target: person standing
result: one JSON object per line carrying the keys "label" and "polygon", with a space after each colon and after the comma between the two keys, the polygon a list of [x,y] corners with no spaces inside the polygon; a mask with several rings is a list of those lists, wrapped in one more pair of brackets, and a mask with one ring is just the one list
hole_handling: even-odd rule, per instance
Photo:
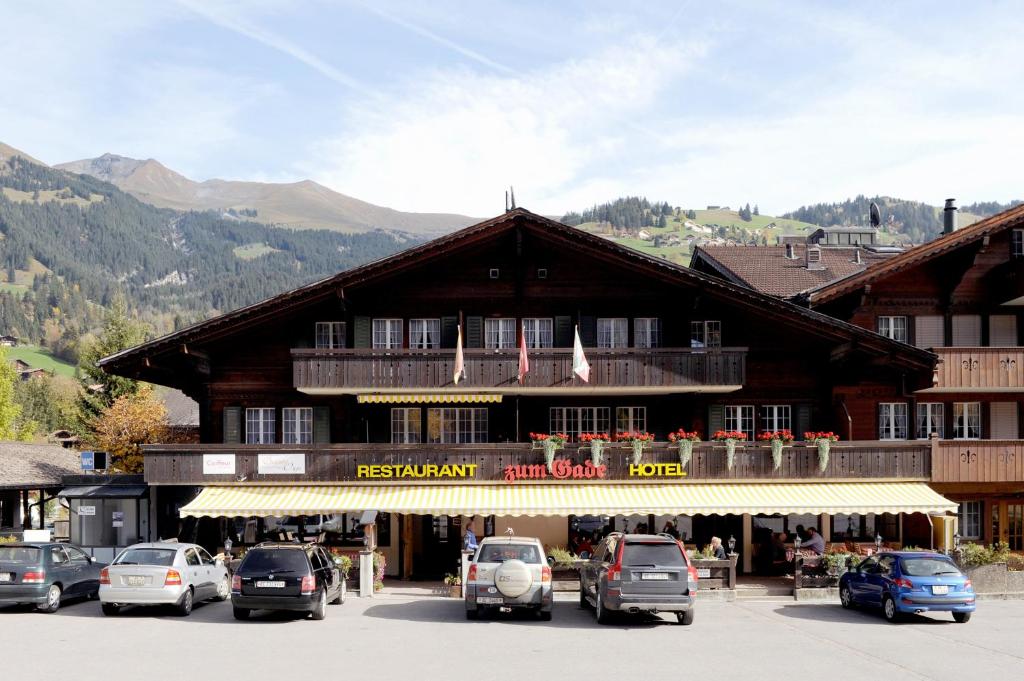
{"label": "person standing", "polygon": [[463,549],[467,551],[476,551],[479,545],[473,526],[474,520],[473,518],[469,518],[466,524],[466,531],[464,536]]}

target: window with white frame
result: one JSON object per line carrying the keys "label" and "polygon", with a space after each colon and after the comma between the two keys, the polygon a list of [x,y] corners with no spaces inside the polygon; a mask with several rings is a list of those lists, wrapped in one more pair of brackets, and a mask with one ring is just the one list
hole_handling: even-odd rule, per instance
{"label": "window with white frame", "polygon": [[944,403],[917,403],[917,437],[924,439],[930,438],[931,434],[936,434],[940,438],[944,437]]}
{"label": "window with white frame", "polygon": [[1024,229],[1015,229],[1012,231],[1011,250],[1011,255],[1014,257],[1024,257]]}
{"label": "window with white frame", "polygon": [[761,408],[761,418],[760,427],[762,431],[768,431],[773,432],[785,430],[792,431],[791,405],[763,405]]}
{"label": "window with white frame", "polygon": [[616,430],[618,433],[631,432],[642,432],[646,431],[646,407],[616,407]]}
{"label": "window with white frame", "polygon": [[634,344],[636,348],[657,348],[661,346],[660,329],[660,323],[658,318],[634,318]]}
{"label": "window with white frame", "polygon": [[372,319],[372,343],[374,349],[398,349],[402,348],[402,319]]}
{"label": "window with white frame", "polygon": [[750,405],[728,405],[724,407],[724,426],[726,431],[742,432],[745,436],[745,440],[754,440],[754,406]]}
{"label": "window with white frame", "polygon": [[628,318],[597,318],[597,347],[602,348],[623,348],[628,347]]}
{"label": "window with white frame", "polygon": [[721,347],[721,321],[691,321],[691,348],[717,348]]}
{"label": "window with white frame", "polygon": [[316,330],[315,347],[318,349],[339,349],[345,347],[346,326],[345,322],[316,322]]}
{"label": "window with white frame", "polygon": [[275,442],[275,408],[246,408],[246,444],[271,444]]}
{"label": "window with white frame", "polygon": [[903,402],[896,403],[879,403],[879,439],[886,440],[894,440],[907,439],[907,403]]}
{"label": "window with white frame", "polygon": [[421,408],[391,408],[391,442],[398,444],[417,444],[421,442]]}
{"label": "window with white frame", "polygon": [[968,539],[980,539],[982,535],[981,523],[983,508],[983,503],[980,501],[965,501],[959,503],[958,512],[958,520],[959,532],[962,537]]}
{"label": "window with white frame", "polygon": [[487,442],[488,436],[488,410],[484,408],[429,408],[427,414],[428,442],[449,444],[458,443],[480,443]]}
{"label": "window with white frame", "polygon": [[409,345],[410,349],[433,349],[440,348],[441,342],[441,324],[440,319],[409,319]]}
{"label": "window with white frame", "polygon": [[282,413],[282,444],[311,444],[313,439],[312,435],[313,409],[308,407],[300,408],[283,408]]}
{"label": "window with white frame", "polygon": [[578,440],[579,434],[592,433],[610,433],[610,409],[606,407],[552,407],[549,411],[549,419],[550,433],[564,433],[574,440]]}
{"label": "window with white frame", "polygon": [[953,426],[954,424],[954,438],[959,439],[981,439],[981,406],[980,402],[967,402],[965,403],[954,403]]}
{"label": "window with white frame", "polygon": [[877,329],[879,334],[888,338],[905,343],[908,342],[907,323],[907,316],[879,316],[877,319]]}
{"label": "window with white frame", "polygon": [[516,318],[488,318],[484,320],[484,338],[485,348],[492,349],[508,349],[516,347]]}
{"label": "window with white frame", "polygon": [[553,347],[553,319],[549,318],[524,318],[522,321],[524,338],[528,348],[536,349]]}

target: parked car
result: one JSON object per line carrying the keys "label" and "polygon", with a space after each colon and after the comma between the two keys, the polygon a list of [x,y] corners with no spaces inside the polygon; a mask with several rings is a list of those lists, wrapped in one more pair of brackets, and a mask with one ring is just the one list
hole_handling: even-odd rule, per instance
{"label": "parked car", "polygon": [[598,623],[609,623],[617,613],[648,613],[673,612],[680,624],[689,625],[694,621],[694,601],[698,586],[697,571],[689,562],[681,543],[668,535],[655,535],[611,533],[594,549],[593,558],[580,563],[580,607],[594,607]]}
{"label": "parked car", "polygon": [[537,538],[506,536],[502,537],[486,537],[481,541],[469,567],[465,588],[465,606],[467,619],[478,619],[480,615],[492,610],[509,612],[514,609],[529,609],[534,611],[540,619],[547,621],[551,620],[553,603],[552,572],[547,562],[543,546]]}
{"label": "parked car", "polygon": [[905,614],[937,611],[950,612],[957,623],[968,622],[976,608],[976,597],[971,582],[948,556],[936,553],[912,552],[884,552],[863,560],[853,571],[842,574],[839,585],[840,601],[844,608],[852,608],[859,605],[881,608],[886,619],[891,622],[898,621]]}
{"label": "parked car", "polygon": [[230,577],[222,561],[213,559],[207,551],[200,546],[188,543],[161,542],[134,544],[117,555],[112,563],[101,571],[99,593],[103,613],[109,616],[117,614],[124,605],[173,605],[181,616],[189,616],[195,603],[208,600],[225,601],[230,595]]}
{"label": "parked car", "polygon": [[248,619],[252,610],[296,611],[310,613],[314,620],[323,620],[326,616],[328,603],[343,603],[346,592],[344,577],[334,559],[324,548],[317,544],[275,543],[263,543],[248,551],[232,577],[231,594],[234,617],[240,620]]}
{"label": "parked car", "polygon": [[77,546],[57,543],[15,543],[0,545],[0,604],[34,604],[39,611],[52,613],[58,610],[63,601],[76,598],[96,598],[99,587],[100,571],[104,566]]}

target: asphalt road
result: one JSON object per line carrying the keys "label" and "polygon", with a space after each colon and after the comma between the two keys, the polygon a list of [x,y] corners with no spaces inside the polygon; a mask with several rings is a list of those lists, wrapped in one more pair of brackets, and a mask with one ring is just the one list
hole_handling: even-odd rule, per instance
{"label": "asphalt road", "polygon": [[679,626],[673,619],[631,618],[611,626],[601,626],[574,602],[558,601],[552,623],[507,616],[480,622],[465,621],[461,600],[393,595],[366,600],[350,597],[344,605],[331,606],[325,622],[276,615],[258,616],[248,622],[235,622],[229,603],[200,604],[188,619],[157,610],[132,609],[115,618],[103,617],[97,602],[70,604],[51,616],[13,608],[0,609],[0,677],[7,679],[73,678],[77,681],[255,679],[369,678],[375,681],[401,679],[457,681],[546,680],[555,677],[654,681],[711,678],[770,680],[802,678],[863,681],[868,678],[997,681],[1024,678],[1024,601],[984,601],[970,623],[958,625],[947,615],[917,617],[893,626],[873,612],[843,610],[837,605],[808,605],[784,602],[701,603],[693,626]]}

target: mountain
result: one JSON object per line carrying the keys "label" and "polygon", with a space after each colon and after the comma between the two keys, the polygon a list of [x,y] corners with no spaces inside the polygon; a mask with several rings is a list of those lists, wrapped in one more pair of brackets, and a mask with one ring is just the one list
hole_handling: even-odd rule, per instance
{"label": "mountain", "polygon": [[10,146],[0,141],[0,163],[1,163],[12,157],[20,157],[38,165],[46,165],[21,151]]}
{"label": "mountain", "polygon": [[267,183],[213,179],[201,182],[194,181],[170,169],[153,159],[139,160],[108,153],[99,157],[59,164],[55,167],[71,172],[88,175],[111,183],[142,201],[156,206],[181,210],[212,210],[250,218],[257,222],[298,229],[319,228],[351,233],[381,229],[428,235],[439,235],[475,223],[477,219],[455,214],[410,213],[378,206],[341,194],[310,180],[291,183]]}

